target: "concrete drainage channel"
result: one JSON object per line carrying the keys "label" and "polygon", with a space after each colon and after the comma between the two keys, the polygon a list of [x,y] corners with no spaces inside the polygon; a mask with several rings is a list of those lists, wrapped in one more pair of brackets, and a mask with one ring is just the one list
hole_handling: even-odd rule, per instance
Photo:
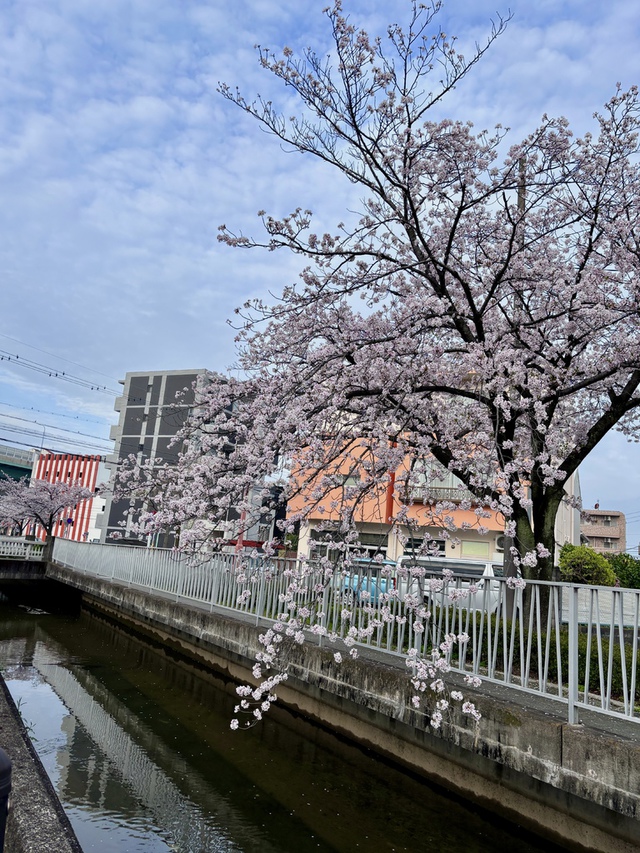
{"label": "concrete drainage channel", "polygon": [[12,762],[10,807],[6,825],[4,853],[82,853],[82,849],[25,729],[15,704],[0,675],[0,745]]}

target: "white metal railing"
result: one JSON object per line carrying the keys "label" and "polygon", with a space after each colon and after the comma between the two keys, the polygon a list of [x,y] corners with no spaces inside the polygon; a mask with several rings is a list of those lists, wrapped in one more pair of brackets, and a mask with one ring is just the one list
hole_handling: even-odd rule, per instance
{"label": "white metal railing", "polygon": [[[295,560],[240,557],[233,554],[219,554],[206,561],[173,551],[114,545],[101,545],[55,539],[53,561],[77,571],[166,596],[207,609],[224,608],[250,616],[256,620],[279,620],[284,608],[283,599],[295,577],[297,586],[294,598],[299,611],[309,603],[311,612],[316,614],[319,640],[328,632],[342,636],[355,627],[359,643],[396,655],[405,655],[411,647],[426,657],[451,633],[460,638],[448,658],[452,669],[529,693],[541,694],[567,706],[569,722],[577,722],[580,707],[640,722],[638,671],[638,638],[640,626],[640,590],[529,581],[524,589],[510,589],[505,579],[491,576],[468,578],[457,576],[447,583],[430,583],[428,577],[403,579],[394,567],[359,568],[351,573],[337,570],[328,580],[318,566],[301,576],[292,574],[298,567]],[[420,617],[416,602],[429,613]]]}
{"label": "white metal railing", "polygon": [[11,461],[15,460],[27,466],[32,467],[34,456],[34,451],[32,450],[28,451],[5,445],[0,445],[0,459]]}
{"label": "white metal railing", "polygon": [[44,557],[44,543],[40,541],[36,542],[17,537],[0,536],[0,559],[22,560],[33,561],[41,561]]}

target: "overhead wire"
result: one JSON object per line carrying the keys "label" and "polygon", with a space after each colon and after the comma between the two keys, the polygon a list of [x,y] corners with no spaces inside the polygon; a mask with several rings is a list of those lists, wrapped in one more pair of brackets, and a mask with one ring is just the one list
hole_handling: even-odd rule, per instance
{"label": "overhead wire", "polygon": [[[9,415],[4,413],[0,413],[0,418],[6,418],[21,421],[27,423],[32,423],[44,428],[49,428],[58,431],[95,439],[107,443],[111,443],[111,439],[106,438],[93,434],[88,434],[77,430],[73,430],[57,426],[53,424],[42,423],[37,420],[33,420],[13,415]],[[0,429],[3,428],[1,423],[0,425]]]}
{"label": "overhead wire", "polygon": [[118,380],[105,374],[62,356],[45,350],[12,337],[0,332],[0,336],[19,344],[51,356],[58,359],[74,365],[96,375],[102,376],[113,382],[118,382]]}
{"label": "overhead wire", "polygon": [[[26,438],[32,436],[39,440],[35,442],[21,442],[12,435],[8,436],[0,435],[0,441],[3,441],[20,444],[24,444],[35,449],[53,449],[50,447],[45,447],[42,434],[32,430],[27,430],[23,428],[16,428],[9,426],[0,426],[0,433],[16,434]],[[105,454],[109,453],[109,449],[83,440],[79,440],[72,441],[60,436],[51,436],[48,442],[56,442],[60,444],[72,445],[77,448],[88,449],[94,450],[101,454]],[[59,452],[69,453],[73,451],[67,449]]]}
{"label": "overhead wire", "polygon": [[8,402],[0,401],[0,406],[5,406],[17,409],[26,412],[35,412],[35,413],[51,415],[57,417],[77,420],[89,423],[103,424],[106,422],[106,418],[96,418],[82,417],[78,415],[67,414],[58,412],[54,412],[47,410],[42,410],[28,406],[23,406]]}
{"label": "overhead wire", "polygon": [[4,350],[0,350],[0,362],[5,361],[14,365],[26,368],[51,378],[56,378],[77,386],[114,396],[119,396],[120,392],[103,385],[78,377],[65,371],[61,371],[9,352]]}

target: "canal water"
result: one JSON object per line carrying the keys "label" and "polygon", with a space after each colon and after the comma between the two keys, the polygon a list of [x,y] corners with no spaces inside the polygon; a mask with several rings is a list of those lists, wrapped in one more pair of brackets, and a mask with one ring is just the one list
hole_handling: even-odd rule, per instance
{"label": "canal water", "polygon": [[233,685],[88,613],[70,617],[0,604],[0,667],[45,767],[68,814],[85,853],[224,853],[241,850],[250,853],[390,853],[394,851],[486,853],[511,849],[524,853],[556,849],[394,767],[282,709],[274,709],[261,724],[246,732],[231,732],[229,724],[236,699]]}

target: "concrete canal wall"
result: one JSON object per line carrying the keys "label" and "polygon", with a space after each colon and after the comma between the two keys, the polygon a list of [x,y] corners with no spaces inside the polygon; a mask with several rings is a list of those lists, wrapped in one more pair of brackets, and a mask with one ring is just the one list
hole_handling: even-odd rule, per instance
{"label": "concrete canal wall", "polygon": [[0,675],[0,745],[12,759],[12,782],[11,805],[7,824],[4,853],[82,853],[81,847],[26,731],[18,711]]}
{"label": "concrete canal wall", "polygon": [[[565,846],[568,850],[631,853],[640,849],[640,749],[635,730],[604,731],[584,726],[570,726],[553,714],[551,702],[523,693],[486,686],[475,698],[483,716],[477,728],[460,714],[454,714],[440,732],[432,732],[424,714],[409,706],[410,688],[404,663],[365,649],[358,661],[348,660],[338,666],[333,659],[333,649],[306,645],[292,650],[288,681],[278,689],[280,701],[315,721],[440,784]],[[81,590],[85,606],[237,680],[247,681],[256,654],[258,629],[254,623],[220,613],[198,610],[118,584],[85,576],[50,563],[46,576]]]}

